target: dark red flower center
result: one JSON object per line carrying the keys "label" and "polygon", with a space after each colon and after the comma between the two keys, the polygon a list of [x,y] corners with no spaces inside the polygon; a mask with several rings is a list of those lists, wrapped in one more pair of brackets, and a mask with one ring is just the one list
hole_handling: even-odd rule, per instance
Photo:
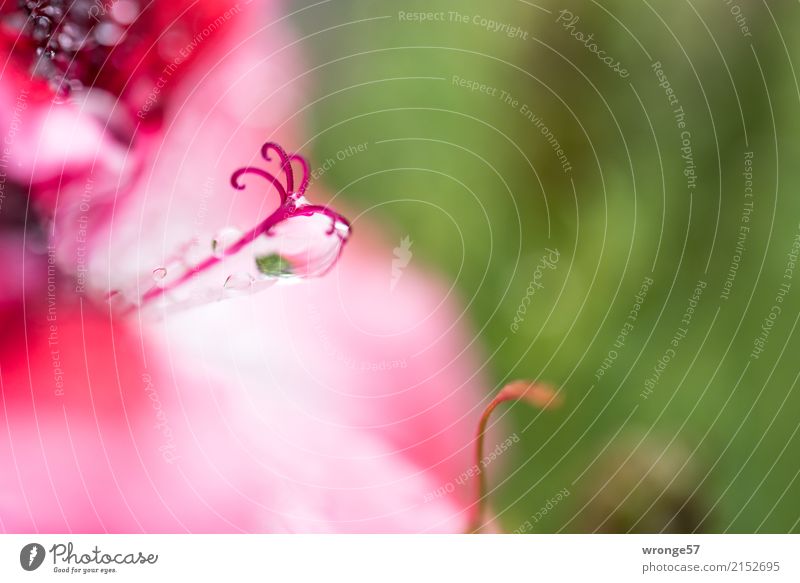
{"label": "dark red flower center", "polygon": [[[231,21],[245,10],[238,4],[230,0],[54,0],[8,0],[0,6],[0,48],[14,55],[17,68],[35,83],[44,81],[50,91],[63,98],[72,91],[83,88],[99,88],[120,100],[131,114],[142,111],[146,103],[147,116],[138,116],[150,121],[159,119],[164,98],[177,83],[177,77],[191,69],[189,63],[233,29]],[[156,92],[158,86],[158,103],[148,103],[148,96]]]}
{"label": "dark red flower center", "polygon": [[51,89],[61,96],[67,95],[71,90],[94,84],[102,68],[108,65],[111,52],[124,38],[128,28],[140,15],[140,0],[19,0],[16,9],[4,10],[4,30],[7,42],[12,42],[17,53],[27,57],[29,70],[32,76],[46,80]]}

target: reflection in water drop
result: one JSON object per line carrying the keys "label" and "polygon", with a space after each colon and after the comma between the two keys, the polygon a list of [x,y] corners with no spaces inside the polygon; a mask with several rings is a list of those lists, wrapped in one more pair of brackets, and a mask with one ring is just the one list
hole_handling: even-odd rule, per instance
{"label": "reflection in water drop", "polygon": [[153,279],[157,282],[164,280],[167,274],[167,269],[163,267],[155,268],[152,273]]}
{"label": "reflection in water drop", "polygon": [[293,267],[289,261],[276,252],[268,255],[260,255],[255,257],[256,266],[260,274],[267,277],[285,277],[294,275]]}

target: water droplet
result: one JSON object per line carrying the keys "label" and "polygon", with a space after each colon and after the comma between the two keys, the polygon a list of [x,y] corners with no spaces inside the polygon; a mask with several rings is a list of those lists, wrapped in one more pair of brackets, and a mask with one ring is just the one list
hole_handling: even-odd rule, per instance
{"label": "water droplet", "polygon": [[242,232],[238,229],[234,227],[225,227],[216,234],[212,240],[212,252],[215,257],[223,257],[226,253],[230,246],[239,241],[242,236]]}
{"label": "water droplet", "polygon": [[108,293],[106,297],[109,304],[115,311],[125,311],[139,306],[139,302],[135,300],[129,295],[118,289],[113,289]]}
{"label": "water droplet", "polygon": [[239,273],[228,276],[224,284],[224,288],[228,290],[241,291],[249,290],[253,284],[254,280],[250,274],[246,273]]}
{"label": "water droplet", "polygon": [[255,257],[256,266],[260,274],[267,277],[285,277],[294,275],[294,271],[291,263],[284,257],[277,253],[273,253],[265,255],[259,255]]}
{"label": "water droplet", "polygon": [[40,42],[46,40],[50,36],[52,28],[52,21],[48,18],[43,16],[35,19],[34,24],[33,37],[36,42]]}
{"label": "water droplet", "polygon": [[153,278],[157,283],[162,282],[165,278],[167,274],[167,269],[163,267],[160,267],[153,270],[152,274]]}

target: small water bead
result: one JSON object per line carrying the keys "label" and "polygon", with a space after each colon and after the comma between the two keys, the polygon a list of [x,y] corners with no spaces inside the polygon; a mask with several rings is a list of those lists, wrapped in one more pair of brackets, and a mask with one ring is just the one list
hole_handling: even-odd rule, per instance
{"label": "small water bead", "polygon": [[107,294],[106,298],[111,308],[116,311],[123,312],[139,306],[139,301],[132,296],[118,289],[114,289]]}
{"label": "small water bead", "polygon": [[48,18],[43,16],[35,19],[32,33],[33,41],[40,42],[47,40],[50,36],[52,31],[52,21]]}
{"label": "small water bead", "polygon": [[162,282],[166,277],[167,273],[167,269],[163,267],[155,268],[152,273],[153,279],[157,284]]}
{"label": "small water bead", "polygon": [[233,291],[246,291],[250,289],[254,282],[254,277],[247,273],[237,273],[228,276],[224,284],[225,289]]}
{"label": "small water bead", "polygon": [[240,240],[243,234],[240,230],[234,227],[225,227],[216,234],[212,240],[211,246],[213,255],[219,258],[223,257],[231,246]]}
{"label": "small water bead", "polygon": [[169,293],[173,298],[181,298],[186,292],[186,290],[180,289],[173,289],[175,282],[179,280],[191,267],[184,264],[180,257],[174,256],[165,258],[162,262],[158,263],[156,268],[141,277],[137,286],[141,290],[145,291],[159,289],[163,290],[163,294]]}

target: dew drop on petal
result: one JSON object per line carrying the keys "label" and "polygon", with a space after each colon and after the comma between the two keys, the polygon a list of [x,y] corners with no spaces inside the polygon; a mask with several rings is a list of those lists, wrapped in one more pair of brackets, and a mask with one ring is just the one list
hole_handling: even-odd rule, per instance
{"label": "dew drop on petal", "polygon": [[153,270],[152,274],[154,281],[158,282],[163,281],[167,274],[167,269],[163,267],[160,267]]}
{"label": "dew drop on petal", "polygon": [[276,255],[292,267],[292,275],[302,278],[321,276],[331,269],[338,259],[348,235],[349,229],[343,221],[340,228],[329,216],[319,213],[311,215],[301,215],[293,216],[275,225],[269,232],[255,241],[253,251],[256,258],[267,256]]}
{"label": "dew drop on petal", "polygon": [[241,231],[234,227],[224,227],[213,237],[211,245],[213,255],[216,257],[223,257],[231,246],[235,243],[240,240],[243,235]]}
{"label": "dew drop on petal", "polygon": [[114,289],[107,294],[106,298],[110,306],[114,311],[123,312],[135,308],[139,306],[139,301],[135,300],[131,295],[127,294],[120,290]]}
{"label": "dew drop on petal", "polygon": [[224,284],[224,289],[235,291],[245,291],[250,289],[253,285],[254,279],[249,273],[236,273],[228,276]]}

